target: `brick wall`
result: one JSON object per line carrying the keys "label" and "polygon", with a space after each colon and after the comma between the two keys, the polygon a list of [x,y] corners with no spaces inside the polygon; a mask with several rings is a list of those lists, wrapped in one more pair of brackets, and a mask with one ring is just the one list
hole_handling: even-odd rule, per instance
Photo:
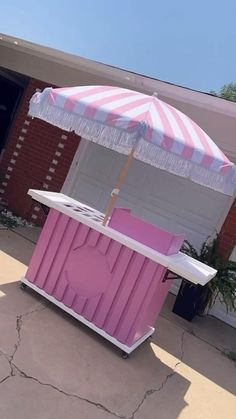
{"label": "brick wall", "polygon": [[37,224],[41,224],[44,217],[41,208],[26,195],[29,188],[50,190],[55,191],[60,191],[79,143],[79,137],[72,133],[65,132],[51,125],[36,118],[32,119],[27,115],[29,102],[31,97],[37,89],[43,90],[47,85],[40,81],[31,79],[26,88],[15,119],[12,125],[4,153],[1,161],[0,172],[1,185],[0,186],[0,200],[7,203],[8,207],[16,214]]}
{"label": "brick wall", "polygon": [[219,249],[221,254],[227,258],[229,257],[232,252],[233,249],[236,245],[236,200],[235,200],[230,210],[221,230],[220,235]]}

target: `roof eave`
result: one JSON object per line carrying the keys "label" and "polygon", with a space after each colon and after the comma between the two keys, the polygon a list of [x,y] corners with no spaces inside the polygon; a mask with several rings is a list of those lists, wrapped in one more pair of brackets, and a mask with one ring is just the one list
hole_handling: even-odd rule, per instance
{"label": "roof eave", "polygon": [[123,85],[128,88],[141,91],[151,95],[156,90],[161,97],[169,98],[200,107],[208,109],[231,116],[236,117],[236,103],[222,99],[208,93],[195,90],[174,84],[137,73],[109,65],[55,49],[30,42],[4,34],[0,34],[0,45],[29,54],[56,62],[72,68],[79,68],[94,75],[99,75],[105,78],[113,84],[118,83]]}

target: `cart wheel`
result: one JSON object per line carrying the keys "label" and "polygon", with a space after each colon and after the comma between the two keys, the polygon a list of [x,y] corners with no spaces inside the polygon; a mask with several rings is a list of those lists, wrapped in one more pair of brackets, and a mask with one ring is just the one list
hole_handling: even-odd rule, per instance
{"label": "cart wheel", "polygon": [[25,290],[27,287],[28,286],[24,283],[21,283],[20,288],[23,290]]}
{"label": "cart wheel", "polygon": [[121,355],[123,359],[128,359],[129,358],[129,354],[124,351],[123,350]]}

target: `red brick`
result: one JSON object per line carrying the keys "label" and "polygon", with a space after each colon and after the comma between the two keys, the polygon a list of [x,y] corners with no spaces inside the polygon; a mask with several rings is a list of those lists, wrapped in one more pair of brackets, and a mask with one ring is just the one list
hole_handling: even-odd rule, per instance
{"label": "red brick", "polygon": [[236,244],[236,200],[235,200],[222,227],[219,237],[220,242],[219,243],[219,250],[222,255],[226,257],[230,256],[231,253],[233,249]]}
{"label": "red brick", "polygon": [[[43,81],[31,79],[25,90],[17,115],[12,125],[1,164],[0,173],[2,178],[5,174],[9,165],[13,166],[13,172],[8,172],[11,176],[4,194],[4,199],[8,204],[10,209],[17,214],[27,219],[31,219],[32,212],[35,204],[27,194],[28,188],[43,189],[43,183],[50,183],[46,181],[46,177],[53,158],[61,140],[61,135],[65,132],[36,118],[34,119],[29,118],[27,114],[29,105],[29,101],[36,89],[43,89],[48,86]],[[61,155],[58,166],[53,174],[53,181],[50,187],[51,190],[60,191],[79,143],[80,138],[73,133],[66,133],[68,137]],[[13,153],[16,149],[19,135],[24,136],[24,142],[19,142],[22,146],[16,159],[15,165],[11,165],[10,161],[13,157]],[[44,221],[45,217],[41,211],[38,215],[37,223],[40,224]],[[27,129],[27,134],[20,133],[23,127]],[[30,126],[24,124],[25,119],[30,120]]]}

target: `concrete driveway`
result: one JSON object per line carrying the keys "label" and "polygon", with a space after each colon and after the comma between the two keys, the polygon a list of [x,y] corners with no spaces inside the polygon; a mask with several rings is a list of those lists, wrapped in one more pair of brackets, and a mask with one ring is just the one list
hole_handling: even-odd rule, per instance
{"label": "concrete driveway", "polygon": [[236,350],[236,331],[217,320],[212,318],[200,318],[190,324],[172,314],[173,296],[170,295],[156,325],[156,331],[150,342],[143,344],[127,361],[121,358],[119,350],[51,304],[41,298],[29,289],[22,291],[19,285],[19,278],[24,275],[34,246],[37,229],[22,229],[14,231],[0,230],[0,419],[107,419],[121,418],[132,419],[191,419],[236,418],[236,371],[234,363],[221,353],[225,350]]}

